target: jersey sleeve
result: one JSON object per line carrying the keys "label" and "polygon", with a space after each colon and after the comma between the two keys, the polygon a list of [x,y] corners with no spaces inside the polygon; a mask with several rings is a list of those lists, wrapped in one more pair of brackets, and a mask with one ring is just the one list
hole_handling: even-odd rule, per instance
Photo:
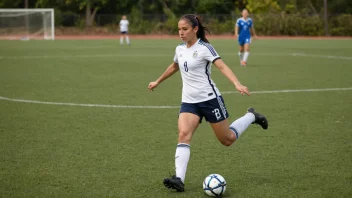
{"label": "jersey sleeve", "polygon": [[236,26],[239,27],[240,25],[240,19],[237,19]]}
{"label": "jersey sleeve", "polygon": [[250,20],[250,24],[249,28],[255,27],[253,25],[253,22],[251,18]]}
{"label": "jersey sleeve", "polygon": [[204,58],[205,59],[210,62],[214,63],[214,61],[221,58],[211,44],[205,43],[204,45],[205,47],[203,48],[204,52],[203,54]]}
{"label": "jersey sleeve", "polygon": [[175,50],[175,53],[173,61],[178,64],[178,58],[177,51],[177,47]]}

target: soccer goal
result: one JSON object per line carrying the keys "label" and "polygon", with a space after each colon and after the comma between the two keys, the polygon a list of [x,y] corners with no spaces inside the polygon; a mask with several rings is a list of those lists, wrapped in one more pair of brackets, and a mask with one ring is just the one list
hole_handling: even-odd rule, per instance
{"label": "soccer goal", "polygon": [[20,39],[24,40],[33,39],[55,40],[54,13],[54,9],[0,9],[0,39],[11,39],[15,40]]}

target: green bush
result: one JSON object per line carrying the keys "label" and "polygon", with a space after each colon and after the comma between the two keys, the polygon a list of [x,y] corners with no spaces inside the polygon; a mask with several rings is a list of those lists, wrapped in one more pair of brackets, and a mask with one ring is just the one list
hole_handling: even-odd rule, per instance
{"label": "green bush", "polygon": [[301,27],[301,31],[300,35],[313,36],[319,36],[324,35],[324,24],[322,19],[318,15],[314,15],[316,16],[306,17],[302,20],[301,19],[301,24],[300,29]]}
{"label": "green bush", "polygon": [[350,14],[341,14],[343,15],[333,16],[330,22],[330,34],[333,36],[352,36],[352,15]]}
{"label": "green bush", "polygon": [[297,36],[301,34],[301,29],[302,17],[296,14],[291,14],[289,15],[283,14],[281,15],[282,21],[280,24],[280,35]]}
{"label": "green bush", "polygon": [[265,35],[270,36],[283,35],[298,36],[300,35],[315,36],[324,35],[324,28],[322,19],[317,15],[304,17],[298,14],[288,14],[283,13],[281,14],[269,14],[257,15],[253,16],[254,24],[256,30],[259,35]]}
{"label": "green bush", "polygon": [[229,33],[233,34],[234,33],[233,29],[234,30],[235,23],[231,20],[226,20],[221,22],[217,19],[215,18],[211,18],[213,19],[209,19],[205,25],[209,30],[211,34],[229,34]]}
{"label": "green bush", "polygon": [[[317,15],[285,14],[287,13],[283,12],[280,14],[260,14],[252,15],[254,26],[258,35],[273,36],[283,35],[294,36],[320,36],[325,35],[323,16]],[[153,18],[145,19],[138,9],[132,9],[132,13],[128,16],[130,23],[130,32],[133,34],[170,34],[175,35],[178,31],[177,25],[179,18],[173,15],[163,18]],[[208,16],[204,16],[204,25],[209,28],[211,34],[233,34],[235,23],[231,16],[212,16],[214,17]],[[331,35],[336,36],[352,36],[352,14],[344,14],[330,17],[329,28]],[[63,13],[57,12],[55,18],[57,26],[74,26],[82,30],[85,28],[85,21],[84,17],[73,13]],[[120,15],[116,16],[112,15],[111,22],[106,25],[99,27],[105,27],[109,33],[114,33],[118,28],[118,23],[121,17]]]}
{"label": "green bush", "polygon": [[129,27],[129,32],[131,32],[133,34],[149,34],[153,33],[152,29],[156,22],[150,21],[143,21],[141,20],[135,23],[131,23]]}
{"label": "green bush", "polygon": [[173,35],[178,33],[178,29],[177,25],[178,21],[178,18],[174,17],[170,17],[164,22],[160,22],[151,24],[149,27],[151,29],[151,33],[160,34],[169,34]]}

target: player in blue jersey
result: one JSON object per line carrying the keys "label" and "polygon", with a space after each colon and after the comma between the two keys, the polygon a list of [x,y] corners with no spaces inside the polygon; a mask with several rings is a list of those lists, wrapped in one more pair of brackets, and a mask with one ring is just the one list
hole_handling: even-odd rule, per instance
{"label": "player in blue jersey", "polygon": [[246,66],[249,54],[249,46],[251,42],[251,30],[254,37],[255,38],[257,37],[254,28],[253,24],[252,19],[248,17],[248,11],[249,10],[245,9],[242,12],[242,17],[237,20],[235,28],[235,35],[238,39],[238,40],[240,47],[239,52],[240,62],[242,66]]}

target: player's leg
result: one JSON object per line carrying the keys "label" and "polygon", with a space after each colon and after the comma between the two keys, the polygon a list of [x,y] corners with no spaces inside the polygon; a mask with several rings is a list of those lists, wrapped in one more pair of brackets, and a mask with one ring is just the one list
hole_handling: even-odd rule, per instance
{"label": "player's leg", "polygon": [[207,121],[210,122],[211,126],[219,141],[225,146],[229,146],[240,137],[241,134],[247,129],[249,125],[253,123],[257,123],[261,125],[265,129],[269,126],[265,117],[255,112],[254,109],[250,108],[245,115],[238,119],[233,122],[229,127],[227,119],[228,115],[222,96],[218,96],[218,97],[205,103],[204,104],[204,114]]}
{"label": "player's leg", "polygon": [[248,128],[250,124],[260,124],[263,129],[267,129],[268,127],[268,123],[265,117],[259,113],[255,112],[253,108],[249,108],[246,114],[233,122],[228,127],[228,123],[226,119],[220,122],[215,123],[211,123],[211,126],[218,139],[223,145],[228,146],[229,146],[239,138],[244,131]]}
{"label": "player's leg", "polygon": [[126,42],[129,46],[130,44],[130,42],[129,38],[128,33],[127,31],[125,35],[126,37]]}
{"label": "player's leg", "polygon": [[240,63],[242,63],[243,59],[244,47],[244,43],[240,40],[238,40],[239,46],[239,50],[238,54],[240,59]]}
{"label": "player's leg", "polygon": [[232,143],[236,141],[236,135],[232,132],[230,131],[227,119],[224,120],[219,122],[214,123],[210,123],[211,127],[212,127],[215,134],[220,143],[226,146],[230,146]]}
{"label": "player's leg", "polygon": [[123,39],[124,33],[125,32],[120,32],[120,42],[121,46],[123,43],[124,37]]}
{"label": "player's leg", "polygon": [[193,135],[199,124],[201,117],[199,113],[195,104],[188,104],[182,103],[181,110],[179,115],[178,126],[178,133],[179,131],[178,140],[178,144],[176,150],[175,157],[175,161],[176,175],[169,178],[164,179],[164,185],[168,188],[176,189],[178,191],[184,191],[184,184],[188,163],[190,156],[190,143]]}
{"label": "player's leg", "polygon": [[244,47],[243,64],[246,65],[247,63],[247,62],[249,55],[250,41],[250,39],[246,39],[245,43],[243,47]]}
{"label": "player's leg", "polygon": [[241,45],[239,47],[239,51],[238,54],[240,59],[240,63],[243,59],[244,47],[245,46]]}
{"label": "player's leg", "polygon": [[190,154],[190,143],[193,135],[196,129],[199,125],[200,118],[199,116],[192,113],[185,112],[180,114],[178,122],[178,133],[179,131],[178,140],[178,144],[176,149],[175,158],[176,176],[181,178],[181,179],[184,183],[187,166],[189,160]]}

